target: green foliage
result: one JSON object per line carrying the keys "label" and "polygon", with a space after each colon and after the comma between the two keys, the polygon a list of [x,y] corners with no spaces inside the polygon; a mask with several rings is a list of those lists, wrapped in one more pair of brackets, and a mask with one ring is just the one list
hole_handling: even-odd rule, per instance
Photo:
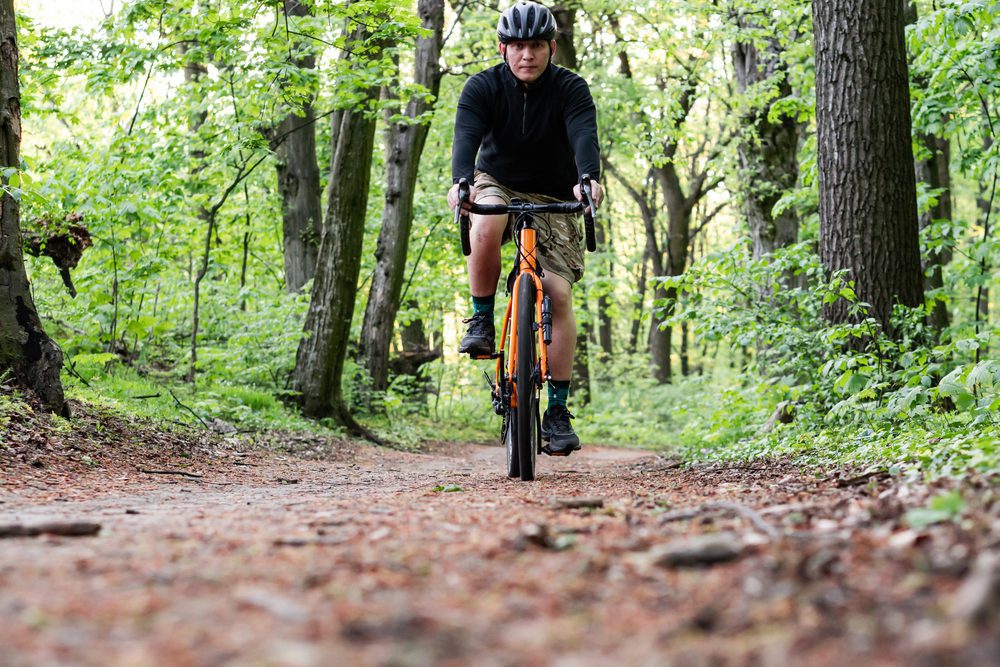
{"label": "green foliage", "polygon": [[439,485],[435,486],[432,490],[434,492],[441,492],[446,493],[461,492],[465,489],[456,484],[449,484],[445,485]]}
{"label": "green foliage", "polygon": [[965,508],[966,504],[959,491],[951,491],[951,492],[933,497],[925,508],[910,509],[905,516],[906,522],[912,527],[919,530],[935,523],[957,519]]}
{"label": "green foliage", "polygon": [[[951,140],[954,219],[934,221],[922,231],[922,249],[953,257],[944,268],[944,287],[929,296],[947,304],[952,324],[939,334],[926,329],[921,312],[898,312],[899,336],[889,336],[868,319],[847,278],[824,273],[814,247],[818,229],[810,4],[796,0],[667,3],[584,0],[578,4],[576,42],[580,67],[597,99],[602,149],[626,181],[647,190],[661,249],[668,244],[660,185],[646,177],[650,167],[672,164],[687,189],[706,165],[708,180],[723,179],[719,190],[692,212],[691,269],[665,283],[680,290],[669,325],[689,328],[692,374],[664,387],[650,379],[646,334],[659,305],[635,289],[646,267],[646,230],[635,204],[620,182],[605,175],[607,242],[589,261],[577,304],[578,318],[596,328],[598,299],[612,318],[614,353],[606,358],[591,340],[591,406],[572,405],[584,442],[663,447],[702,461],[789,455],[812,463],[899,464],[934,474],[959,474],[968,467],[996,469],[1000,368],[995,359],[999,240],[982,213],[1000,162],[996,115],[1000,68],[997,0],[928,3],[908,32],[915,136],[932,133]],[[241,430],[323,428],[299,419],[284,404],[309,295],[284,292],[280,204],[269,132],[282,117],[310,102],[316,108],[319,162],[327,183],[332,111],[362,105],[385,124],[411,96],[427,95],[407,75],[419,21],[412,2],[315,0],[313,17],[284,17],[275,2],[206,3],[195,0],[129,0],[97,27],[61,30],[19,14],[22,104],[25,126],[22,167],[0,173],[4,189],[19,199],[26,228],[80,214],[95,241],[72,274],[80,295],[71,300],[49,259],[28,259],[34,296],[45,323],[66,354],[70,395],[169,423],[221,420]],[[432,112],[415,201],[415,215],[398,328],[418,320],[445,357],[423,368],[423,378],[396,377],[362,418],[399,447],[416,447],[429,438],[497,441],[500,425],[489,404],[481,366],[453,355],[459,319],[467,313],[465,266],[442,194],[447,191],[454,109],[465,77],[497,62],[494,6],[473,3],[453,7],[447,16],[440,98]],[[758,145],[755,126],[743,120],[766,109],[770,120],[791,117],[805,130],[798,158],[799,182],[781,195],[772,213],[793,212],[799,217],[801,243],[759,262],[748,261],[737,191],[757,176],[737,163],[736,140]],[[382,150],[376,148],[353,336],[359,335],[386,191]],[[774,52],[773,75],[739,95],[732,79],[730,47],[737,39]],[[203,264],[194,384],[185,381],[192,365],[193,285]],[[840,298],[853,303],[853,324],[826,325],[823,307]],[[358,406],[366,404],[365,378],[351,358],[347,394]],[[794,422],[761,428],[781,403],[795,406]],[[918,203],[927,212],[944,193],[922,183]],[[17,399],[0,395],[0,423],[18,407]],[[384,85],[388,94],[371,103],[363,91]],[[690,91],[694,105],[681,120],[679,102]],[[361,42],[350,37],[360,21],[371,29]],[[721,213],[702,229],[708,211],[720,206]],[[983,317],[979,296],[994,308]]]}

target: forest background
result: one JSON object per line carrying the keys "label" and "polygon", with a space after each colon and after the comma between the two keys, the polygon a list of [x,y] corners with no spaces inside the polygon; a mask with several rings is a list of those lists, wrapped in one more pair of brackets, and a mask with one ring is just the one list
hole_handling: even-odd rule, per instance
{"label": "forest background", "polygon": [[[4,171],[5,190],[19,200],[33,296],[45,329],[64,353],[63,380],[68,396],[119,411],[225,431],[373,432],[393,446],[416,447],[425,439],[488,439],[499,432],[480,365],[455,354],[461,321],[470,311],[463,258],[444,194],[450,184],[450,142],[455,104],[466,77],[496,62],[496,2],[275,1],[109,0],[91,5],[93,20],[66,21],[78,11],[50,2],[18,2],[23,162]],[[886,465],[920,474],[998,468],[1000,373],[995,341],[1000,243],[991,223],[1000,157],[996,100],[1000,79],[1000,1],[922,2],[905,5],[913,163],[922,267],[921,304],[908,308],[878,298],[878,269],[856,257],[833,263],[821,221],[816,99],[838,91],[816,77],[811,4],[797,0],[581,1],[552,6],[561,27],[558,61],[589,80],[598,108],[607,202],[600,214],[599,245],[575,294],[581,335],[571,403],[583,441],[668,448],[694,460],[794,455],[802,460]],[[24,408],[16,394],[3,393],[0,414]],[[869,271],[876,279],[874,296],[858,297]]]}

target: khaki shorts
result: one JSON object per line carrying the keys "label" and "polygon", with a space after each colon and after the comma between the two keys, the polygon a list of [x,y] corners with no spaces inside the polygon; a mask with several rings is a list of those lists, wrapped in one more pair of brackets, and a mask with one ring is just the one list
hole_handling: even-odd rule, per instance
{"label": "khaki shorts", "polygon": [[[538,216],[539,261],[543,272],[559,275],[571,284],[579,281],[584,273],[584,259],[582,239],[577,216],[570,214],[544,214]],[[477,199],[487,196],[498,196],[508,205],[513,197],[533,203],[549,203],[563,200],[545,195],[520,193],[505,187],[488,174],[476,170],[474,180],[477,191]],[[514,217],[512,215],[503,236],[503,241],[508,243],[512,238]]]}

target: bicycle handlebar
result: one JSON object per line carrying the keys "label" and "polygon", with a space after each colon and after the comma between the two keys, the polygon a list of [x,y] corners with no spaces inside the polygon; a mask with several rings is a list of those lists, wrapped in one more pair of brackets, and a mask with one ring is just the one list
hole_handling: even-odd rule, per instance
{"label": "bicycle handlebar", "polygon": [[[580,186],[585,201],[538,204],[516,200],[508,204],[485,204],[469,203],[468,212],[483,215],[495,215],[543,213],[570,214],[584,212],[586,244],[587,250],[591,252],[596,251],[596,238],[594,224],[594,215],[596,208],[593,198],[590,176],[586,174],[581,177]],[[470,195],[470,187],[467,179],[463,178],[459,180],[459,203],[455,210],[455,220],[460,229],[463,254],[467,256],[471,254],[470,230],[471,222],[468,214],[462,205],[467,202]]]}
{"label": "bicycle handlebar", "polygon": [[470,203],[469,212],[484,215],[494,215],[532,213],[546,213],[569,214],[582,212],[585,206],[582,202],[556,202],[544,204],[537,204],[514,199],[510,204],[484,204]]}

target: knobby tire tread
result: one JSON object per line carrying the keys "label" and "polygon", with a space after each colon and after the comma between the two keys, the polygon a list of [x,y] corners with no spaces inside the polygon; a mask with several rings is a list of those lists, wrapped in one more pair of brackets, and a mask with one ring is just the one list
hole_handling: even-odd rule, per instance
{"label": "knobby tire tread", "polygon": [[522,275],[518,283],[517,344],[517,378],[516,382],[518,399],[517,420],[518,460],[521,481],[534,481],[537,444],[537,412],[535,404],[537,398],[534,374],[536,363],[536,340],[537,334],[534,328],[536,287],[530,275]]}
{"label": "knobby tire tread", "polygon": [[509,408],[509,413],[507,417],[503,435],[504,445],[507,451],[507,474],[509,478],[520,478],[520,472],[517,430],[517,408]]}

